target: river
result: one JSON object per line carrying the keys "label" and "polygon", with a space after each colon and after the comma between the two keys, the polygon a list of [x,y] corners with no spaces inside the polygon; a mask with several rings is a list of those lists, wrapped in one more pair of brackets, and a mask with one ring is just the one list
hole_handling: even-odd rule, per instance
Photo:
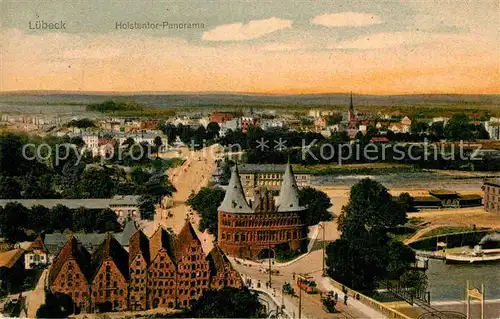
{"label": "river", "polygon": [[447,264],[443,261],[439,260],[429,260],[429,267],[426,273],[428,278],[429,287],[432,302],[439,301],[448,301],[452,300],[456,301],[465,299],[465,294],[466,280],[469,280],[471,286],[479,288],[483,282],[485,286],[485,293],[486,299],[500,299],[500,263],[480,264]]}

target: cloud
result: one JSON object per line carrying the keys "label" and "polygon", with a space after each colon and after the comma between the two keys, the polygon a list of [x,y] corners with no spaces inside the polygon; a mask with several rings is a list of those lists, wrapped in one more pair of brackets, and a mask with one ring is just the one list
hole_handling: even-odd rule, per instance
{"label": "cloud", "polygon": [[325,14],[314,17],[311,21],[312,24],[320,25],[330,27],[358,27],[371,25],[383,23],[382,22],[381,18],[376,15],[372,14],[352,12],[342,12],[344,13]]}
{"label": "cloud", "polygon": [[289,28],[292,26],[292,21],[273,17],[272,18],[260,20],[250,20],[247,24],[237,23],[221,25],[203,33],[202,39],[208,41],[240,41],[258,38],[282,29]]}

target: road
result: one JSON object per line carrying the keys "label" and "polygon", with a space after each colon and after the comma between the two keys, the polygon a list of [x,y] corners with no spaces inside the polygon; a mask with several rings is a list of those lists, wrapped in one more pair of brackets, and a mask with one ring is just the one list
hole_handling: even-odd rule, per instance
{"label": "road", "polygon": [[28,295],[26,300],[27,308],[27,314],[29,318],[36,318],[36,313],[39,307],[44,303],[45,299],[45,284],[49,270],[47,267],[42,273],[36,286],[32,292]]}

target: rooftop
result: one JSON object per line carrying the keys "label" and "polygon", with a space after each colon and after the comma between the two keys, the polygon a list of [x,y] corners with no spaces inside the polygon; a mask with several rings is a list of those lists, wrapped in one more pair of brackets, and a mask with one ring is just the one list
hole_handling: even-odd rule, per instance
{"label": "rooftop", "polygon": [[28,208],[39,205],[49,208],[53,208],[57,205],[62,205],[71,209],[75,209],[80,207],[84,207],[88,209],[104,209],[116,206],[129,205],[137,205],[139,196],[133,195],[129,195],[125,196],[116,196],[112,198],[83,199],[0,199],[0,206],[3,207],[10,202],[17,202]]}
{"label": "rooftop", "polygon": [[[238,170],[240,174],[255,173],[285,173],[286,165],[282,164],[239,164],[238,166]],[[308,173],[307,171],[303,171],[294,169],[293,170],[295,174],[300,173]]]}
{"label": "rooftop", "polygon": [[25,250],[21,249],[15,249],[4,252],[0,252],[0,267],[11,268],[23,254]]}
{"label": "rooftop", "polygon": [[486,185],[494,186],[499,187],[500,187],[500,178],[498,179],[493,179],[487,180],[483,183]]}

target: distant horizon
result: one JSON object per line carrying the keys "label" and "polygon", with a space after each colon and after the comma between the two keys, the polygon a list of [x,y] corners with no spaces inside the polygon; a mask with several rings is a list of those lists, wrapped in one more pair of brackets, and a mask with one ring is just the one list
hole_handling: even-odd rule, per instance
{"label": "distant horizon", "polygon": [[350,95],[351,93],[355,96],[379,96],[383,97],[396,96],[461,96],[500,96],[500,93],[396,93],[392,94],[384,93],[377,94],[371,93],[341,92],[334,92],[312,93],[308,92],[300,93],[283,93],[279,92],[275,93],[259,92],[220,91],[138,91],[83,91],[61,90],[10,90],[8,91],[0,91],[0,95],[30,95],[63,94],[96,95],[218,95],[216,94],[225,95],[275,96],[298,96],[339,95]]}

